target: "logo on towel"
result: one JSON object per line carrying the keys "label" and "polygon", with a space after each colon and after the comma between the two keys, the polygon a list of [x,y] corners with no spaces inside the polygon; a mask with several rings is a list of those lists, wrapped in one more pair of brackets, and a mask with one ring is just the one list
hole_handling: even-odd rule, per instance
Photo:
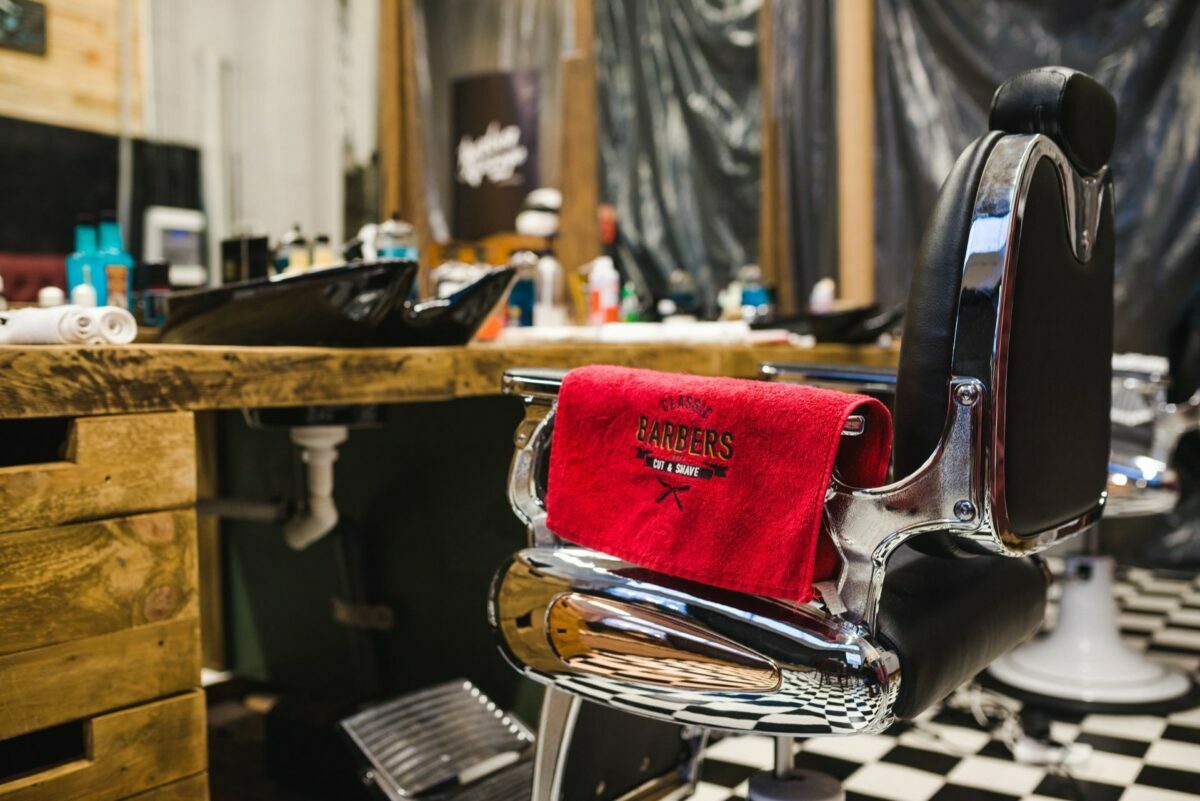
{"label": "logo on towel", "polygon": [[[729,469],[726,463],[734,456],[734,433],[695,425],[691,426],[676,421],[655,419],[642,414],[637,421],[635,458],[644,463],[646,468],[678,478],[705,480],[726,477]],[[712,407],[691,396],[670,396],[660,400],[664,411],[686,410],[693,411],[703,420],[711,413]],[[671,482],[660,476],[655,476],[659,486],[656,502],[661,503],[671,498],[679,510],[683,509],[681,494],[691,489],[690,483]]]}

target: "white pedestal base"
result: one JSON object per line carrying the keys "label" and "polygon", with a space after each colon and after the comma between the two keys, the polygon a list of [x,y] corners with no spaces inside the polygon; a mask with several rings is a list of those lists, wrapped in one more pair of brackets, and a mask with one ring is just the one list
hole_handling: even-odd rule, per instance
{"label": "white pedestal base", "polygon": [[1057,627],[1049,637],[1020,647],[995,662],[988,670],[993,678],[1016,689],[1043,696],[1084,703],[1131,705],[1170,701],[1189,693],[1192,685],[1188,677],[1129,648],[1120,640],[1113,586],[1114,562],[1107,556],[1073,555],[1068,557]]}

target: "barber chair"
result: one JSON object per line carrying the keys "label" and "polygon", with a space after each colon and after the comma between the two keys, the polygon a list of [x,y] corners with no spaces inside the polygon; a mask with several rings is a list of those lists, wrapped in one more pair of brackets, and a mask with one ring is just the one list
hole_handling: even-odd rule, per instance
{"label": "barber chair", "polygon": [[[1022,646],[997,660],[987,671],[1005,692],[1042,707],[1082,712],[1129,713],[1167,712],[1195,705],[1193,682],[1188,675],[1130,648],[1121,641],[1114,591],[1115,559],[1101,554],[1095,531],[1090,531],[1082,552],[1066,555],[1057,625],[1048,637]],[[1105,518],[1128,519],[1170,513],[1179,497],[1179,483],[1170,461],[1181,435],[1197,428],[1200,396],[1181,404],[1167,403],[1167,360],[1134,354],[1114,356],[1112,423],[1113,433]]]}
{"label": "barber chair", "polygon": [[[530,529],[529,545],[501,567],[490,590],[489,615],[503,654],[520,673],[546,686],[534,765],[533,801],[656,797],[648,783],[572,794],[573,767],[588,757],[578,744],[589,708],[625,711],[660,724],[780,737],[775,771],[751,779],[751,799],[841,798],[836,783],[793,770],[794,739],[879,732],[896,720],[916,716],[1035,632],[1044,616],[1048,576],[1035,554],[1081,531],[1097,519],[1104,505],[1109,423],[1113,245],[1112,190],[1106,167],[1115,125],[1115,103],[1105,90],[1085,75],[1058,68],[1025,72],[1001,86],[993,101],[990,130],[964,150],[941,189],[919,255],[910,292],[896,393],[893,483],[869,490],[844,485],[836,475],[826,494],[824,528],[842,556],[837,580],[817,585],[819,599],[806,605],[732,592],[664,575],[564,542],[546,527],[543,503],[560,373],[525,369],[505,374],[504,390],[524,399],[526,415],[517,432],[508,489],[514,510]],[[677,773],[685,783],[696,779],[694,760]],[[619,743],[622,733],[610,718],[609,739]]]}

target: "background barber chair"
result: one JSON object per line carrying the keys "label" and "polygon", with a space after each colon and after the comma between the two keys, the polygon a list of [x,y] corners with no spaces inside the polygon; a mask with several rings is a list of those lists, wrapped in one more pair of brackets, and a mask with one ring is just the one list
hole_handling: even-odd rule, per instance
{"label": "background barber chair", "polygon": [[[1086,538],[1084,552],[1066,555],[1057,623],[1051,635],[1017,649],[998,660],[988,670],[1003,691],[1042,707],[1088,712],[1131,713],[1166,712],[1195,704],[1193,682],[1185,673],[1155,661],[1125,645],[1121,640],[1114,594],[1114,558],[1100,554],[1095,529]],[[1170,513],[1179,498],[1179,482],[1169,463],[1182,434],[1196,429],[1200,418],[1200,398],[1179,404],[1167,403],[1167,361],[1159,357],[1125,354],[1113,358],[1112,452],[1110,456],[1106,518],[1130,519]]]}
{"label": "background barber chair", "polygon": [[911,290],[897,383],[893,484],[865,491],[833,481],[826,499],[826,529],[843,556],[838,580],[818,586],[820,601],[804,605],[730,592],[662,575],[559,540],[545,525],[542,499],[560,373],[518,370],[505,376],[505,389],[526,400],[526,418],[518,430],[509,491],[516,513],[530,526],[530,545],[502,567],[493,584],[488,612],[504,655],[521,673],[547,686],[534,765],[533,800],[615,798],[639,788],[609,788],[613,794],[573,795],[567,790],[584,710],[600,705],[668,723],[779,736],[776,771],[751,779],[751,799],[838,798],[836,783],[793,772],[793,738],[876,732],[924,710],[1035,632],[1044,614],[1047,574],[1032,555],[1080,531],[1098,518],[1103,504],[1108,450],[1113,256],[1112,195],[1106,167],[1115,128],[1115,103],[1105,90],[1085,75],[1060,68],[1025,72],[1000,87],[993,102],[990,131],[966,148],[940,192],[922,247]]}

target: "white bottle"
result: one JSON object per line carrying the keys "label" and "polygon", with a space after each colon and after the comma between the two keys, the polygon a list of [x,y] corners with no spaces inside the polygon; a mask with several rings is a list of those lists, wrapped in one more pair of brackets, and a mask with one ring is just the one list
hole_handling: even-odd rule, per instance
{"label": "white bottle", "polygon": [[561,305],[562,289],[562,266],[552,254],[545,254],[539,259],[536,266],[536,285],[535,304],[533,310],[533,326],[562,326],[567,324],[566,309]]}
{"label": "white bottle", "polygon": [[601,325],[611,322],[618,322],[619,315],[620,277],[610,256],[599,256],[592,263],[589,275],[589,320],[592,325]]}
{"label": "white bottle", "polygon": [[48,308],[62,305],[66,302],[65,294],[61,288],[51,285],[40,287],[37,297],[38,306],[42,308]]}
{"label": "white bottle", "polygon": [[97,306],[97,294],[95,289],[91,282],[91,277],[90,266],[86,265],[83,268],[83,280],[72,289],[70,295],[71,303],[78,306],[93,307]]}

